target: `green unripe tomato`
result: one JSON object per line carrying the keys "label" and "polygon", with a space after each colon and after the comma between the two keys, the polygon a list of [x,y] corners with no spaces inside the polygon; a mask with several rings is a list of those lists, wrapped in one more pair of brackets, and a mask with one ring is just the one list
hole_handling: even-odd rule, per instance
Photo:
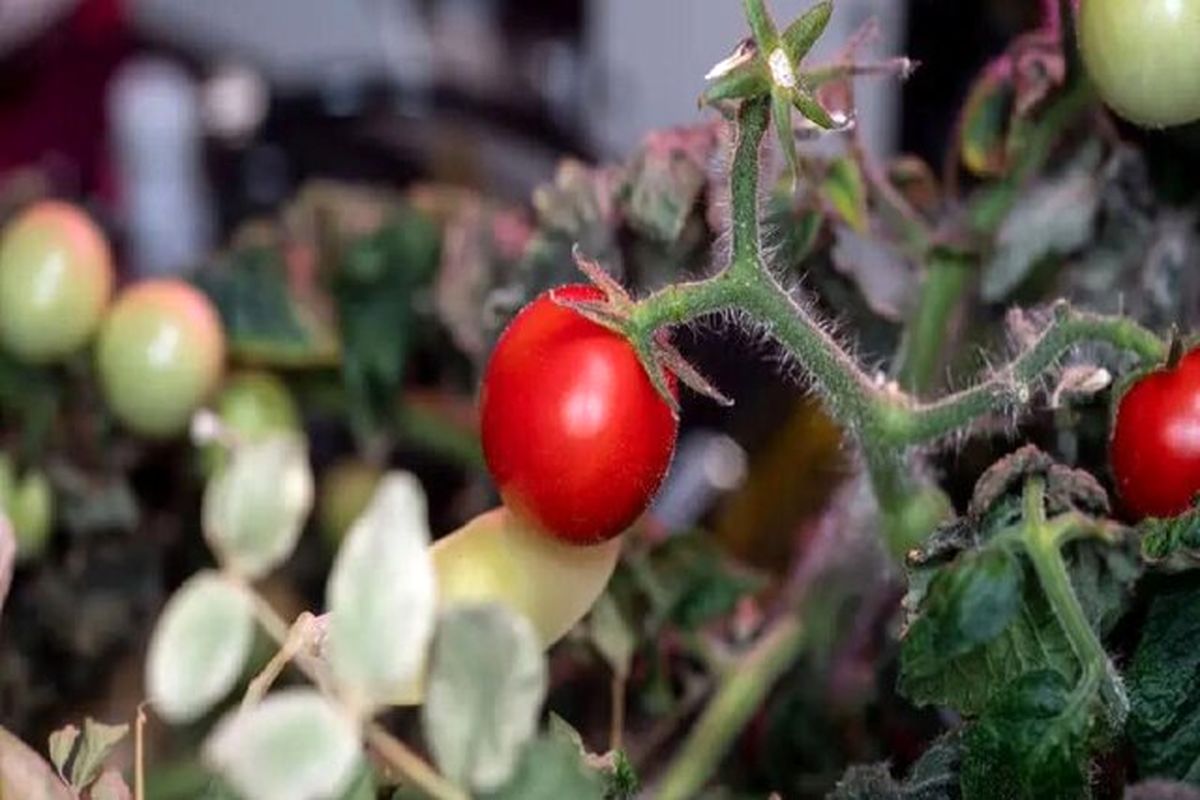
{"label": "green unripe tomato", "polygon": [[[300,414],[286,384],[274,374],[262,371],[243,371],[228,377],[214,402],[215,410],[226,430],[240,441],[255,441],[277,433],[296,431],[300,426]],[[210,474],[223,462],[224,449],[216,444],[204,448],[203,460],[206,471]]]}
{"label": "green unripe tomato", "polygon": [[29,472],[16,488],[8,515],[16,536],[18,558],[22,560],[37,558],[46,550],[53,529],[54,503],[52,490],[46,477],[41,472]]}
{"label": "green unripe tomato", "polygon": [[355,459],[346,459],[330,466],[321,476],[318,503],[318,525],[322,535],[331,548],[336,549],[350,527],[366,509],[374,495],[383,474],[381,470],[363,461]]}
{"label": "green unripe tomato", "polygon": [[0,454],[0,511],[7,520],[15,537],[18,560],[29,560],[40,556],[46,549],[53,529],[54,507],[53,491],[45,475],[39,471],[28,471],[20,481],[11,462],[5,455]]}
{"label": "green unripe tomato", "polygon": [[32,363],[44,363],[62,359],[84,346],[98,325],[109,302],[114,280],[111,251],[102,233],[86,214],[75,206],[59,202],[40,202],[27,209],[6,226],[0,239],[0,344],[17,358]]}
{"label": "green unripe tomato", "polygon": [[1082,0],[1078,21],[1078,34],[1085,64],[1093,82],[1106,103],[1120,115],[1135,123],[1150,127],[1166,127],[1200,120],[1200,0]]}
{"label": "green unripe tomato", "polygon": [[97,349],[97,364],[101,388],[110,409],[122,424],[134,432],[149,437],[167,437],[184,431],[194,413],[215,389],[221,377],[225,351],[225,337],[217,312],[204,294],[180,280],[160,279],[137,283],[121,293],[101,328]]}

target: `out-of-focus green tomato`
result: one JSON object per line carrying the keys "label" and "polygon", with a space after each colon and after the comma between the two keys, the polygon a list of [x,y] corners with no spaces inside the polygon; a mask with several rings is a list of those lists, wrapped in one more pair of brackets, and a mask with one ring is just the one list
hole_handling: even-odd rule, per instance
{"label": "out-of-focus green tomato", "polygon": [[[529,618],[546,649],[559,640],[587,614],[608,584],[618,562],[623,536],[588,547],[567,543],[544,534],[502,506],[478,516],[463,527],[434,543],[431,548],[440,610],[460,603],[498,603]],[[417,680],[393,701],[398,705],[420,704],[423,697],[423,684]]]}
{"label": "out-of-focus green tomato", "polygon": [[318,502],[318,521],[320,532],[332,549],[337,549],[350,527],[366,509],[374,495],[383,474],[378,468],[358,459],[346,459],[332,465],[321,475]]}
{"label": "out-of-focus green tomato", "polygon": [[1079,40],[1087,71],[1105,102],[1123,117],[1143,126],[1158,127],[1178,125],[1200,120],[1200,0],[1082,0],[1078,19]]}
{"label": "out-of-focus green tomato", "polygon": [[180,280],[162,279],[137,283],[120,294],[101,328],[97,350],[97,363],[102,393],[115,416],[132,431],[150,437],[166,437],[183,432],[193,414],[217,386],[221,376],[225,352],[225,337],[217,312],[204,294]]}
{"label": "out-of-focus green tomato", "polygon": [[13,464],[4,454],[0,454],[0,510],[11,525],[17,544],[17,555],[19,560],[29,560],[40,556],[45,550],[53,529],[54,505],[52,489],[45,475],[35,470],[28,471],[22,479],[18,480]]}
{"label": "out-of-focus green tomato", "polygon": [[66,203],[45,201],[31,206],[6,226],[0,239],[0,344],[19,359],[36,364],[58,360],[80,349],[88,340],[99,323],[110,300],[114,279],[111,251],[102,233],[81,209]]}
{"label": "out-of-focus green tomato", "polygon": [[[215,402],[215,411],[228,432],[239,440],[254,441],[278,433],[298,430],[300,426],[300,414],[286,384],[274,374],[261,371],[245,371],[234,374],[227,379]],[[223,461],[224,449],[217,445],[210,445],[204,448],[203,460],[206,472],[210,474],[218,468]]]}

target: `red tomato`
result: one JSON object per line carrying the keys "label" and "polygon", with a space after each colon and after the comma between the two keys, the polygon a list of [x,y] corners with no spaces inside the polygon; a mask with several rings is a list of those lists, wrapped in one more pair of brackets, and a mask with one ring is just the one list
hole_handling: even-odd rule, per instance
{"label": "red tomato", "polygon": [[[500,337],[485,373],[481,398],[482,443],[487,463],[507,506],[560,540],[590,545],[620,535],[644,511],[665,475],[673,453],[678,425],[673,413],[655,389],[627,339],[556,304],[546,292],[523,309]],[[602,299],[602,292],[593,286],[574,285],[551,290],[557,297],[578,300]]]}
{"label": "red tomato", "polygon": [[1186,511],[1200,490],[1200,348],[1186,354],[1175,367],[1158,370],[1138,380],[1120,400],[1110,450],[1110,458],[1120,497],[1129,511],[1139,516],[1170,517]]}

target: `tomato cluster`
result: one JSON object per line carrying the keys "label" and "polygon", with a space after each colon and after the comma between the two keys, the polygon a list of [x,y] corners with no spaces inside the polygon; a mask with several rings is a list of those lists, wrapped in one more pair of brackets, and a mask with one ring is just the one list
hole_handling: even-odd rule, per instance
{"label": "tomato cluster", "polygon": [[621,534],[645,510],[663,478],[672,459],[678,424],[672,409],[658,393],[628,340],[555,301],[602,300],[603,294],[596,287],[575,285],[555,289],[536,298],[515,317],[498,341],[484,376],[480,402],[483,448],[487,463],[507,507],[554,537],[579,545],[599,543]]}
{"label": "tomato cluster", "polygon": [[225,345],[224,332],[216,312],[205,295],[182,281],[170,279],[144,281],[127,287],[112,300],[115,273],[110,249],[101,231],[83,211],[69,203],[38,202],[21,213],[7,226],[0,241],[0,346],[22,361],[39,364],[62,361],[81,351],[95,336],[97,377],[108,406],[120,422],[136,433],[153,437],[175,435],[184,430],[196,409],[215,390],[223,371]]}

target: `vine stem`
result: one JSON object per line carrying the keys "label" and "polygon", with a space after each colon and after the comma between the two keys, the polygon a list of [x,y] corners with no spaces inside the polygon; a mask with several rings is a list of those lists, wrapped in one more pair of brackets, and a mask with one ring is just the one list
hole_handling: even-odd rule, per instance
{"label": "vine stem", "polygon": [[[469,800],[468,796],[442,776],[413,750],[376,722],[367,721],[362,729],[366,741],[396,773],[404,777],[413,787],[431,800]],[[293,630],[265,599],[246,583],[240,583],[241,589],[249,594],[258,622],[282,650],[286,650],[293,639]],[[313,657],[302,653],[296,653],[292,663],[326,695],[336,697],[331,690],[327,676],[320,661]]]}
{"label": "vine stem", "polygon": [[798,616],[793,613],[782,619],[740,660],[737,668],[728,673],[714,697],[702,714],[662,780],[655,796],[660,800],[687,800],[697,795],[714,768],[726,754],[733,740],[731,733],[742,730],[772,687],[798,656],[806,641],[804,629]]}
{"label": "vine stem", "polygon": [[1129,710],[1129,701],[1119,676],[1089,622],[1071,583],[1061,550],[1063,541],[1074,533],[1078,525],[1077,515],[1069,515],[1062,521],[1045,519],[1044,484],[1040,479],[1031,479],[1026,485],[1024,496],[1024,523],[1023,542],[1043,590],[1079,662],[1084,683],[1090,680],[1098,680],[1107,708],[1113,711],[1117,724],[1122,723]]}
{"label": "vine stem", "polygon": [[[909,455],[915,446],[940,439],[984,415],[1028,404],[1039,380],[1071,347],[1086,341],[1105,342],[1150,361],[1164,358],[1167,349],[1159,338],[1132,320],[1077,312],[1064,303],[1055,307],[1051,321],[1017,357],[971,388],[925,403],[893,384],[872,378],[817,319],[781,286],[764,263],[759,226],[759,153],[769,121],[770,106],[764,98],[742,102],[730,179],[733,210],[731,262],[711,279],[669,286],[637,302],[629,313],[625,331],[634,343],[650,341],[659,328],[679,324],[726,309],[741,310],[787,350],[808,371],[833,417],[857,440],[883,516],[885,533],[892,553],[901,554],[926,535],[947,505],[934,486],[922,485],[913,475]],[[918,331],[912,381],[920,383],[936,359],[924,353],[936,345],[966,281],[960,273],[945,298],[929,298],[931,321],[927,331]],[[1077,114],[1089,93],[1076,88],[1056,106],[1047,127],[1058,131]],[[1058,133],[1038,137],[1031,157],[1013,180],[1023,180],[1030,166],[1042,162]],[[1009,201],[992,203],[991,210],[1008,207]]]}

